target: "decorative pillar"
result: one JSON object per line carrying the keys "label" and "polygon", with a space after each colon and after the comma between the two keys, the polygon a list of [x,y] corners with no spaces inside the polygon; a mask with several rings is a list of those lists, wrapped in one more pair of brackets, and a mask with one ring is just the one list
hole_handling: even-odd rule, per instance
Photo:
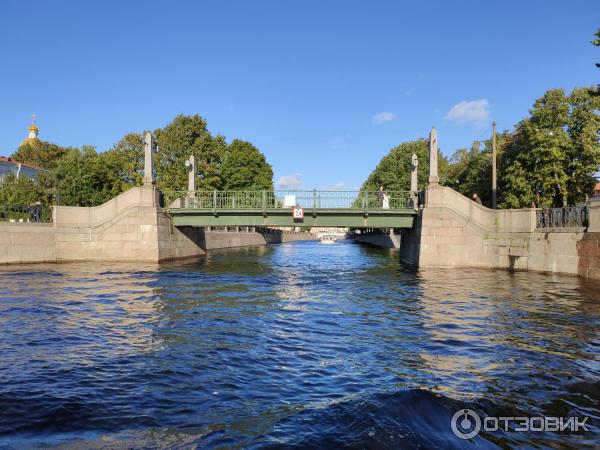
{"label": "decorative pillar", "polygon": [[411,168],[410,191],[410,196],[413,203],[413,207],[418,207],[418,179],[417,175],[418,159],[416,154],[413,154],[411,161]]}
{"label": "decorative pillar", "polygon": [[435,187],[439,184],[438,165],[438,151],[437,132],[433,126],[430,133],[429,144],[429,155],[430,159],[429,170],[429,187]]}
{"label": "decorative pillar", "polygon": [[190,155],[188,159],[185,162],[185,164],[188,169],[188,197],[195,197],[195,188],[196,170],[195,159],[194,155]]}
{"label": "decorative pillar", "polygon": [[145,132],[144,137],[144,174],[143,181],[144,185],[154,185],[155,183],[154,170],[153,172],[154,161],[155,145],[153,137],[150,132]]}
{"label": "decorative pillar", "polygon": [[600,197],[594,197],[587,202],[588,214],[588,227],[587,232],[600,232]]}

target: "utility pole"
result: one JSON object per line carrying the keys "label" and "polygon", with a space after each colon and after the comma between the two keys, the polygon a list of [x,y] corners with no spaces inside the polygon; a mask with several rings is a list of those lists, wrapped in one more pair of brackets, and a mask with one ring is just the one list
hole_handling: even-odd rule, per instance
{"label": "utility pole", "polygon": [[492,124],[492,208],[496,210],[497,204],[497,161],[496,138],[496,125],[495,120]]}

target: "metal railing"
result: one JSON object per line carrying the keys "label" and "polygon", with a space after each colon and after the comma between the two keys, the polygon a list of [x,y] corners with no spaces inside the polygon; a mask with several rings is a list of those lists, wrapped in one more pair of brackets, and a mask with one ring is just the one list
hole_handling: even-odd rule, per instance
{"label": "metal railing", "polygon": [[587,227],[588,221],[588,211],[586,206],[578,206],[576,207],[538,209],[536,212],[536,228],[541,229],[568,228],[576,228]]}
{"label": "metal railing", "polygon": [[387,191],[387,200],[385,201],[378,191],[290,191],[284,190],[268,191],[201,191],[189,192],[185,191],[171,192],[163,192],[163,206],[171,208],[218,209],[273,209],[299,207],[310,209],[403,209],[412,208],[412,201],[408,191]]}
{"label": "metal railing", "polygon": [[43,205],[32,205],[28,206],[14,205],[0,205],[0,222],[14,222],[19,223],[24,222],[45,223],[52,222],[52,211],[51,207]]}

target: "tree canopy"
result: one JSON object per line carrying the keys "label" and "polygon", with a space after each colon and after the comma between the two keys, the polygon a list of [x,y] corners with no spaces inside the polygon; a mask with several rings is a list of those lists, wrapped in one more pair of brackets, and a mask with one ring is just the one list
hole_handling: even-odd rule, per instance
{"label": "tree canopy", "polygon": [[143,179],[144,155],[144,142],[142,134],[130,133],[125,136],[110,149],[104,153],[104,159],[110,171],[114,173],[115,179],[114,191],[122,192],[134,186],[141,186]]}
{"label": "tree canopy", "polygon": [[[36,180],[8,176],[0,186],[0,200],[7,202],[29,204],[36,200],[48,205],[58,200],[64,205],[77,206],[97,206],[132,187],[142,185],[144,158],[144,146],[143,133],[128,133],[106,152],[97,152],[94,147],[68,148],[42,141],[38,144],[21,146],[12,156],[15,160],[48,170],[39,174]],[[201,190],[224,189],[273,189],[273,171],[263,154],[251,143],[235,139],[229,146],[222,135],[213,136],[208,130],[206,121],[198,115],[189,116],[179,115],[171,123],[154,131],[158,148],[155,166],[158,188],[167,191],[187,190],[188,176],[185,160],[193,153],[197,167],[197,188]]]}
{"label": "tree canopy", "polygon": [[70,150],[68,148],[44,141],[39,141],[39,143],[21,145],[11,156],[12,159],[32,166],[44,169],[55,169],[60,159]]}
{"label": "tree canopy", "polygon": [[600,107],[600,98],[592,94],[590,88],[578,88],[568,95],[561,89],[550,90],[537,100],[530,112],[530,116],[517,124],[511,141],[507,146],[500,163],[499,187],[500,191],[500,206],[509,208],[528,207],[533,201],[539,206],[561,206],[584,201],[592,191],[595,183],[595,175],[600,165],[600,146],[598,142],[598,134],[600,130],[600,117],[597,112]]}
{"label": "tree canopy", "polygon": [[265,156],[254,146],[249,142],[236,139],[227,147],[224,153],[221,166],[222,190],[273,190],[273,171],[271,166],[266,160]]}
{"label": "tree canopy", "polygon": [[187,190],[188,176],[185,161],[192,153],[196,159],[197,178],[196,187],[200,190],[220,189],[223,183],[220,168],[221,162],[226,146],[225,138],[220,135],[213,137],[208,130],[206,120],[198,115],[189,116],[179,115],[166,127],[155,130],[154,134],[158,148],[156,166],[157,186],[164,190]]}
{"label": "tree canopy", "polygon": [[[361,190],[376,191],[380,185],[384,186],[386,190],[399,190],[408,191],[410,188],[410,176],[412,155],[416,154],[419,162],[417,171],[418,185],[419,190],[423,189],[427,186],[429,173],[429,144],[427,139],[422,139],[415,141],[405,142],[391,149],[387,155],[383,157],[377,166],[371,173],[361,187]],[[438,156],[438,168],[441,181],[445,181],[448,164],[447,160],[439,151]]]}
{"label": "tree canopy", "polygon": [[17,178],[15,173],[7,173],[0,187],[0,205],[7,206],[27,206],[39,201],[41,203],[46,205],[51,204],[54,200],[54,191],[52,188],[52,181],[48,173],[40,173],[37,179],[33,179],[22,176]]}
{"label": "tree canopy", "polygon": [[68,152],[60,161],[55,171],[57,190],[61,203],[70,206],[94,206],[104,203],[120,193],[115,173],[111,170],[106,162],[106,154],[98,153],[92,146],[85,146],[81,149],[74,149]]}
{"label": "tree canopy", "polygon": [[[454,152],[450,158],[445,183],[467,197],[471,197],[476,192],[485,206],[491,207],[492,189],[492,145],[491,138],[482,142],[477,140],[473,142],[469,149],[459,149]],[[497,160],[501,159],[506,147],[512,141],[512,134],[507,131],[497,134]]]}
{"label": "tree canopy", "polygon": [[[531,206],[532,202],[541,207],[571,205],[583,201],[593,191],[596,173],[600,166],[600,148],[598,142],[598,133],[600,129],[600,118],[597,112],[600,107],[600,99],[588,88],[577,88],[568,95],[561,89],[549,90],[535,102],[529,116],[516,125],[514,131],[505,131],[497,135],[498,190],[500,208],[519,208]],[[447,179],[447,184],[467,196],[477,192],[484,205],[491,206],[491,140],[487,139],[482,149],[478,141],[474,142],[470,149],[459,149],[451,156]]]}
{"label": "tree canopy", "polygon": [[[536,100],[528,116],[516,125],[513,131],[505,131],[497,135],[498,189],[498,206],[502,208],[516,208],[529,207],[533,202],[540,207],[571,205],[584,201],[592,193],[600,163],[599,133],[600,129],[600,99],[591,88],[576,88],[568,95],[561,89],[548,90],[541,98]],[[477,193],[485,206],[491,206],[492,144],[489,139],[482,142],[476,140],[469,149],[459,149],[453,153],[448,162],[441,154],[439,158],[440,183],[448,185],[467,196]],[[361,189],[376,190],[380,184],[391,190],[405,190],[409,188],[410,178],[410,158],[413,152],[419,157],[418,181],[420,190],[426,186],[428,174],[428,147],[427,140],[402,143],[393,149],[385,156],[363,184]]]}

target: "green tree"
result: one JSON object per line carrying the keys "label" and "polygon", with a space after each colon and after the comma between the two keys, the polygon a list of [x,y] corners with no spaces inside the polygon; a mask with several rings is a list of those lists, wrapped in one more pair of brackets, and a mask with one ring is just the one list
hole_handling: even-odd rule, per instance
{"label": "green tree", "polygon": [[470,150],[464,149],[459,149],[450,157],[447,175],[447,184],[464,195],[470,197],[473,193],[477,193],[485,206],[491,204],[491,178],[492,162],[491,153],[480,149],[480,142],[475,140]]}
{"label": "green tree", "polygon": [[265,156],[255,147],[251,143],[236,139],[227,147],[223,155],[221,167],[222,189],[227,190],[273,190],[273,171],[271,166],[266,160]]}
{"label": "green tree", "polygon": [[142,134],[132,133],[126,135],[116,144],[110,149],[103,154],[103,158],[109,170],[113,173],[115,180],[111,190],[118,193],[123,192],[134,186],[141,186],[143,179],[144,153],[144,142]]}
{"label": "green tree", "polygon": [[505,208],[519,208],[531,205],[531,202],[538,200],[531,184],[528,179],[528,173],[518,160],[507,167],[504,172],[503,177],[505,181],[504,188],[500,190],[500,194],[501,201],[498,207]]}
{"label": "green tree", "polygon": [[[492,189],[492,142],[489,138],[488,140],[483,141],[483,149],[480,141],[475,141],[469,150],[465,149],[459,149],[450,157],[446,184],[466,196],[471,197],[473,193],[477,193],[484,205],[491,207]],[[496,141],[497,161],[500,161],[508,144],[512,141],[512,136],[509,132],[505,131],[497,134]]]}
{"label": "green tree", "polygon": [[51,204],[53,199],[53,193],[50,181],[47,173],[41,173],[36,180],[25,176],[16,177],[15,173],[8,173],[5,177],[0,185],[0,205],[7,206],[27,206],[39,201],[41,203],[45,205]]}
{"label": "green tree", "polygon": [[56,176],[61,203],[70,206],[97,206],[109,200],[120,193],[116,175],[107,165],[105,156],[96,152],[94,148],[89,146],[84,146],[81,150],[75,149],[68,152],[60,161],[56,169]]}
{"label": "green tree", "polygon": [[50,170],[56,168],[60,160],[69,150],[69,148],[62,147],[55,144],[44,141],[41,141],[37,144],[27,144],[20,146],[16,152],[11,155],[12,159],[36,167]]}
{"label": "green tree", "polygon": [[[411,160],[413,154],[416,154],[419,162],[418,167],[418,189],[423,189],[427,186],[429,171],[429,144],[427,139],[421,139],[420,140],[403,143],[391,149],[387,155],[383,157],[376,167],[371,173],[361,187],[361,191],[377,191],[380,185],[385,186],[386,190],[410,190],[410,185]],[[439,151],[438,158],[438,168],[440,176],[440,182],[445,183],[447,178],[446,173],[447,173],[448,163],[447,159]]]}
{"label": "green tree", "polygon": [[570,141],[566,156],[567,185],[568,201],[572,204],[583,201],[592,193],[596,182],[596,174],[600,167],[600,147],[599,143],[600,119],[598,112],[600,108],[600,96],[594,94],[590,89],[585,88],[573,89],[569,98],[570,106],[570,112],[567,122],[567,131]]}
{"label": "green tree", "polygon": [[225,138],[219,135],[214,138],[208,130],[206,121],[198,115],[189,116],[179,115],[169,124],[165,127],[155,131],[156,142],[158,146],[158,151],[156,164],[157,186],[164,191],[186,190],[188,177],[185,161],[192,153],[195,157],[197,168],[197,180],[196,185],[198,189],[205,190],[220,189],[222,185],[220,170],[221,159],[226,147]]}
{"label": "green tree", "polygon": [[585,200],[585,196],[590,193],[593,186],[594,176],[600,164],[600,151],[598,145],[599,118],[597,113],[599,99],[591,93],[589,89],[575,89],[568,97],[562,89],[550,90],[534,103],[530,116],[517,124],[513,140],[507,147],[500,164],[500,206],[516,208],[521,207],[529,207],[532,201],[543,207],[571,204]]}

